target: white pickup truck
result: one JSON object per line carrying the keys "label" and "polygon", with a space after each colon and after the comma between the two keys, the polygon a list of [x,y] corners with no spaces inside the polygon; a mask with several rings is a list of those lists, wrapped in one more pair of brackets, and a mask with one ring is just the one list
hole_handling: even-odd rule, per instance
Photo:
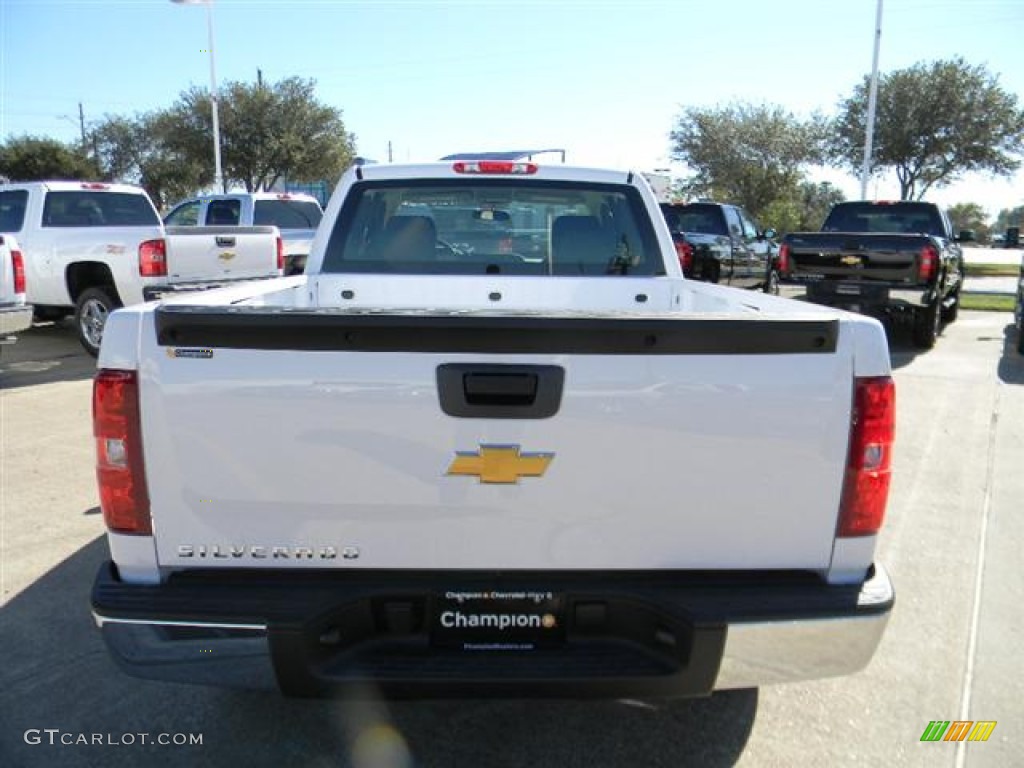
{"label": "white pickup truck", "polygon": [[119,306],[134,304],[170,291],[195,290],[240,280],[282,275],[284,256],[280,233],[275,227],[229,228],[165,228],[145,191],[136,186],[88,182],[49,181],[6,184],[0,186],[0,234],[16,235],[24,256],[29,299],[39,319],[59,319],[73,312],[80,341],[90,354],[97,354],[108,314]]}
{"label": "white pickup truck", "polygon": [[98,479],[111,556],[95,578],[91,607],[113,658],[129,673],[143,678],[277,688],[298,697],[365,685],[387,696],[701,696],[720,689],[847,674],[869,663],[895,600],[891,582],[873,556],[888,494],[894,425],[894,393],[885,334],[873,318],[685,279],[652,189],[639,174],[514,162],[460,162],[419,166],[373,165],[347,171],[329,204],[304,275],[132,307],[110,316],[93,390]]}
{"label": "white pickup truck", "polygon": [[32,307],[26,302],[26,287],[23,255],[15,238],[11,236],[0,235],[0,345],[15,342],[17,334],[29,328],[32,321]]}
{"label": "white pickup truck", "polygon": [[281,232],[285,253],[285,275],[302,274],[318,226],[322,218],[323,212],[318,200],[311,195],[295,193],[259,192],[253,193],[234,192],[222,194],[213,194],[180,202],[164,218],[165,224],[173,226],[277,226]]}

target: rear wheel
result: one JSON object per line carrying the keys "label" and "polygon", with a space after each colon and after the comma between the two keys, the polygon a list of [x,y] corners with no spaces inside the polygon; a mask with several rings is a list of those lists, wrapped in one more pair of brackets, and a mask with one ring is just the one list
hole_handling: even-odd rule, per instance
{"label": "rear wheel", "polygon": [[120,302],[112,296],[113,290],[109,287],[95,287],[83,291],[76,302],[75,323],[80,342],[87,352],[94,357],[98,355],[106,322],[110,313],[121,306]]}
{"label": "rear wheel", "polygon": [[916,346],[923,349],[931,349],[935,344],[939,333],[941,309],[941,300],[937,297],[926,307],[915,310],[913,322],[913,341]]}
{"label": "rear wheel", "polygon": [[773,295],[779,295],[780,291],[780,279],[779,272],[773,268],[770,271],[767,280],[764,285],[764,292]]}

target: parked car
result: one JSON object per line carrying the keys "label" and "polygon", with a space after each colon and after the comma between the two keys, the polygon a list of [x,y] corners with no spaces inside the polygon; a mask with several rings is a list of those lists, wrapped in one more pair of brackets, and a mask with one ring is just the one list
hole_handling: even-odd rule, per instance
{"label": "parked car", "polygon": [[80,341],[89,354],[97,355],[108,315],[119,307],[144,301],[152,295],[187,288],[191,290],[231,281],[282,275],[283,258],[280,234],[275,227],[178,229],[165,228],[146,192],[137,186],[93,182],[39,181],[0,185],[0,234],[16,236],[24,258],[28,298],[40,320],[57,320],[73,313]]}
{"label": "parked car", "polygon": [[768,293],[779,294],[779,275],[776,262],[777,249],[771,241],[775,236],[774,229],[762,230],[744,209],[734,205],[704,201],[684,204],[662,203],[660,207],[670,230],[685,276],[700,280],[736,287],[761,289]]}
{"label": "parked car", "polygon": [[235,193],[205,195],[178,203],[164,218],[164,223],[173,226],[275,226],[281,231],[285,252],[285,275],[292,275],[302,273],[315,233],[324,212],[315,197],[306,194],[265,192],[255,193]]}
{"label": "parked car", "polygon": [[26,298],[26,280],[23,255],[15,238],[9,235],[0,235],[0,345],[16,342],[16,334],[29,328],[32,321],[32,309]]}
{"label": "parked car", "polygon": [[974,241],[969,229],[957,234],[946,212],[934,203],[919,201],[854,201],[835,204],[818,232],[787,233],[781,244],[779,260],[785,280],[805,285],[809,301],[868,314],[910,319],[915,345],[925,349],[935,345],[941,323],[956,321],[965,271],[961,243]]}

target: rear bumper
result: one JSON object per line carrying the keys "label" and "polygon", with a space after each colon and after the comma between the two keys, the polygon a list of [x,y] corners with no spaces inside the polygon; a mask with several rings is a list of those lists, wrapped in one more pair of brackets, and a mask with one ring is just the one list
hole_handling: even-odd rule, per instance
{"label": "rear bumper", "polygon": [[798,279],[790,281],[805,286],[808,299],[812,302],[840,308],[853,308],[861,312],[882,311],[890,309],[919,309],[927,307],[935,298],[935,288],[928,286],[898,286],[837,280],[814,281],[802,282]]}
{"label": "rear bumper", "polygon": [[[793,574],[551,574],[379,573],[283,574],[279,572],[191,573],[157,586],[126,585],[118,580],[115,567],[107,562],[98,573],[92,596],[93,612],[111,655],[126,673],[143,678],[234,687],[278,689],[290,695],[321,695],[337,689],[369,691],[387,697],[546,697],[591,698],[706,696],[715,689],[745,687],[850,674],[866,666],[878,645],[895,599],[886,571],[876,565],[863,585],[829,586],[810,576]],[[471,650],[433,643],[430,630],[433,596],[457,583],[458,589],[553,590],[565,597],[565,635],[561,644],[530,650]]]}
{"label": "rear bumper", "polygon": [[26,305],[17,305],[15,306],[0,306],[0,343],[7,337],[12,336],[31,327],[33,314],[32,306]]}
{"label": "rear bumper", "polygon": [[173,296],[178,294],[210,290],[234,286],[248,282],[270,279],[280,277],[279,273],[274,274],[233,279],[205,280],[200,281],[147,285],[143,287],[143,300],[147,302],[158,300],[166,296]]}

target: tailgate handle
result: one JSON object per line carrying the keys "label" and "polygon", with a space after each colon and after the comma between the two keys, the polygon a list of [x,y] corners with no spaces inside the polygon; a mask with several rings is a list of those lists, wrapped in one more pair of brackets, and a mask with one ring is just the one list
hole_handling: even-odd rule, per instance
{"label": "tailgate handle", "polygon": [[216,236],[215,240],[217,247],[234,247],[236,244],[236,238],[233,236]]}
{"label": "tailgate handle", "polygon": [[466,402],[472,405],[505,405],[528,406],[534,403],[537,390],[537,375],[530,373],[483,373],[477,372],[464,374],[463,381]]}
{"label": "tailgate handle", "polygon": [[564,369],[558,366],[481,364],[445,364],[437,367],[437,381],[440,404],[446,414],[457,417],[538,419],[553,416],[560,408],[564,379]]}

